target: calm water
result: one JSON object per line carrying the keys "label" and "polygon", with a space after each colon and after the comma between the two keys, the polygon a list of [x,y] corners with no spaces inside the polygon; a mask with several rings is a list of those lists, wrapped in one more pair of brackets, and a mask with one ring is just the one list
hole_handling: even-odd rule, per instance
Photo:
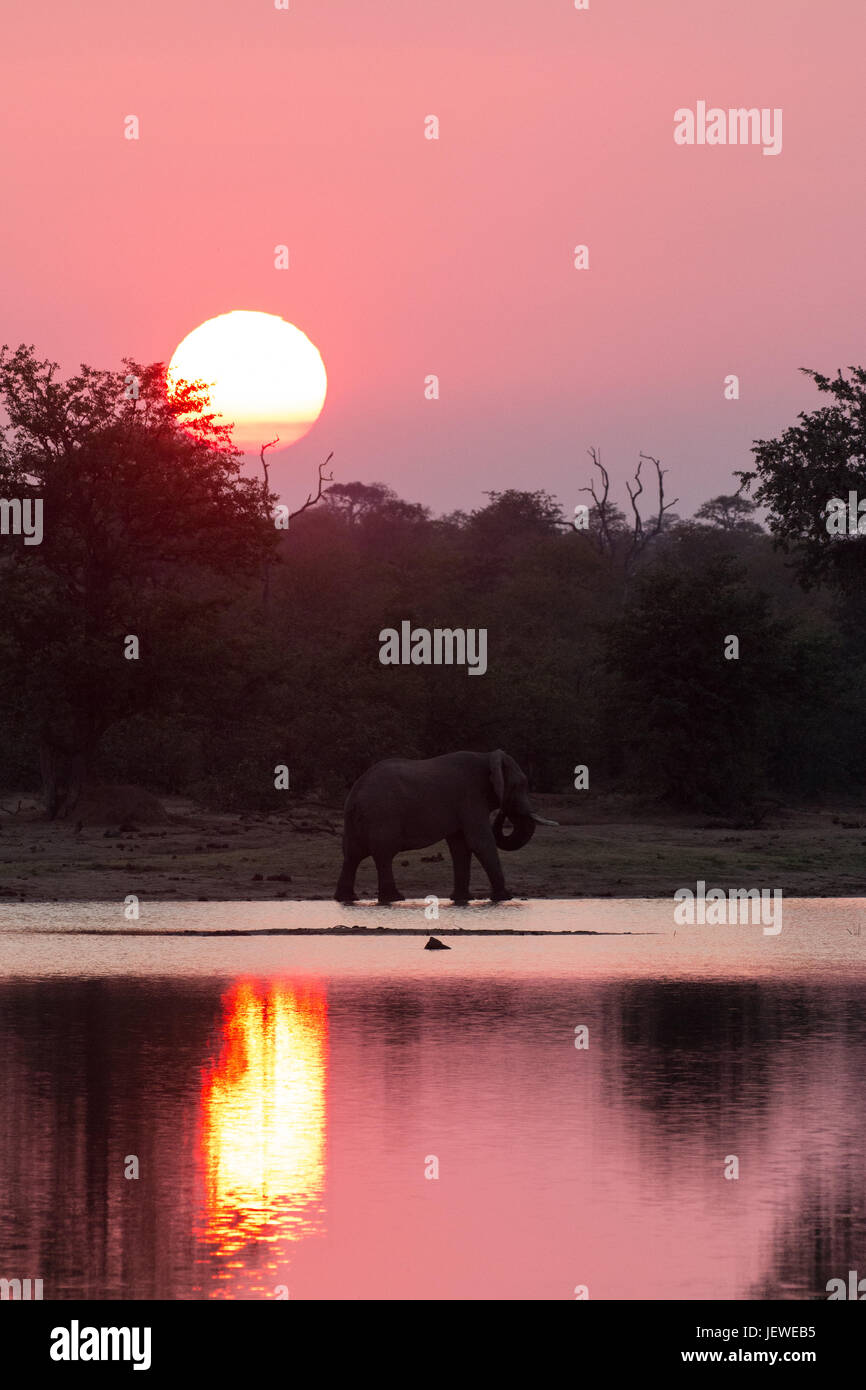
{"label": "calm water", "polygon": [[[826,1280],[866,1268],[866,900],[785,901],[782,934],[766,937],[759,926],[673,928],[671,902],[539,902],[443,911],[437,926],[573,928],[605,933],[595,937],[450,939],[451,952],[426,953],[419,937],[342,938],[80,935],[81,928],[123,928],[116,904],[0,907],[0,1277],[43,1278],[45,1298],[261,1298],[284,1286],[292,1298],[573,1298],[576,1284],[596,1298],[826,1298]],[[348,924],[425,926],[421,904],[340,909],[331,903],[148,905],[137,928],[241,929]],[[729,1155],[739,1159],[739,1179],[723,1177]],[[589,1029],[587,1050],[573,1046],[580,1025]],[[140,1177],[124,1177],[134,1154]]]}

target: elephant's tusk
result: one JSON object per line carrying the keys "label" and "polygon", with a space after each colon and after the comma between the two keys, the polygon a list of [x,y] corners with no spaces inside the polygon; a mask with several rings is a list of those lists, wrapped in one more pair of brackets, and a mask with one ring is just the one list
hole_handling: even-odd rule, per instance
{"label": "elephant's tusk", "polygon": [[554,820],[548,819],[533,813],[532,818],[536,823],[552,826],[559,826],[560,823]]}

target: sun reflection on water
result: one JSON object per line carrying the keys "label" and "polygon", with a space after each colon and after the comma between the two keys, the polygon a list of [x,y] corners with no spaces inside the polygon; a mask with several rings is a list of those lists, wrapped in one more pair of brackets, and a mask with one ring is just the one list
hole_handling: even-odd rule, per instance
{"label": "sun reflection on water", "polygon": [[303,991],[284,984],[244,982],[237,983],[226,996],[220,1052],[202,1079],[200,1149],[205,1184],[205,1218],[199,1234],[208,1244],[210,1257],[229,1258],[223,1269],[244,1270],[253,1245],[271,1247],[264,1263],[273,1274],[282,1264],[279,1246],[322,1230],[324,1214],[327,1054],[327,1011],[325,993],[314,986]]}

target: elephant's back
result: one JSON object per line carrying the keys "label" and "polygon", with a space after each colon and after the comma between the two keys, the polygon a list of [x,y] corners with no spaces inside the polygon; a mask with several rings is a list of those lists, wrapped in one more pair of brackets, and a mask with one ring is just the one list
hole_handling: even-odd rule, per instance
{"label": "elephant's back", "polygon": [[346,803],[347,810],[363,801],[366,794],[374,794],[378,789],[387,787],[393,790],[399,786],[413,782],[413,768],[417,779],[417,771],[424,762],[432,762],[436,760],[420,760],[389,758],[374,764],[358,777],[349,792]]}
{"label": "elephant's back", "polygon": [[390,758],[379,761],[366,770],[354,783],[347,798],[347,807],[361,796],[364,792],[381,784],[395,789],[401,785],[415,792],[420,787],[431,787],[458,779],[464,781],[475,775],[485,779],[488,775],[489,755],[470,751],[459,751],[425,759]]}

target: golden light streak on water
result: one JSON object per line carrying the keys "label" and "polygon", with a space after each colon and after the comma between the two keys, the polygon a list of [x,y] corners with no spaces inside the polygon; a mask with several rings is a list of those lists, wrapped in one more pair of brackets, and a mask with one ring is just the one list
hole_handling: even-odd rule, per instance
{"label": "golden light streak on water", "polygon": [[205,1224],[201,1232],[215,1254],[230,1257],[252,1241],[277,1242],[321,1230],[325,1164],[327,1055],[327,1011],[324,993],[313,989],[302,992],[285,985],[241,982],[227,996],[221,1051],[202,1083],[200,1151],[205,1173]]}

